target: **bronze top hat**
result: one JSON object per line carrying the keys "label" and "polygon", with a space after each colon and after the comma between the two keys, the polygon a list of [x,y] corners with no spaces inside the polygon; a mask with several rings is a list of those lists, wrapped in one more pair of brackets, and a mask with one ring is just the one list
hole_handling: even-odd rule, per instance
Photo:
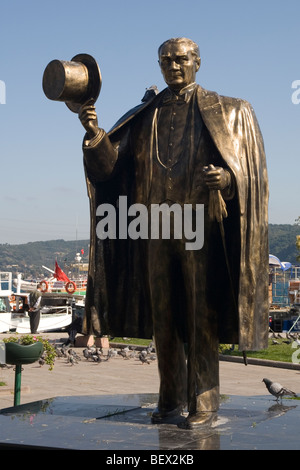
{"label": "bronze top hat", "polygon": [[102,83],[101,74],[98,64],[93,57],[87,54],[78,54],[69,61],[52,60],[47,66],[44,72],[43,79],[43,90],[48,99],[65,102],[69,109],[77,114],[81,105],[90,100],[96,101],[100,92]]}

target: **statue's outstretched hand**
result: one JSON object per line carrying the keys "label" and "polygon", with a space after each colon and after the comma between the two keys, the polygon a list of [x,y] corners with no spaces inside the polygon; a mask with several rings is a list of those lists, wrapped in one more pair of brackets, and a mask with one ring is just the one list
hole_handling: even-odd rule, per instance
{"label": "statue's outstretched hand", "polygon": [[83,126],[87,132],[90,138],[92,138],[96,136],[99,131],[97,115],[93,101],[90,101],[81,106],[81,107],[78,113],[78,116]]}

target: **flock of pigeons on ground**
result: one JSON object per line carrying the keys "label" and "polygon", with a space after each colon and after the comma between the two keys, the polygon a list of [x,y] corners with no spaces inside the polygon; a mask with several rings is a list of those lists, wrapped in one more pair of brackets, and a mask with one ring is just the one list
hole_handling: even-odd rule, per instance
{"label": "flock of pigeons on ground", "polygon": [[[74,349],[65,345],[61,346],[55,346],[56,356],[59,358],[64,358],[72,365],[78,364],[79,361],[84,360],[98,363],[105,362],[116,357],[121,357],[126,360],[133,359],[137,359],[143,364],[149,364],[156,359],[155,351],[153,343],[150,343],[149,346],[141,350],[137,350],[137,346],[124,346],[117,348],[108,348],[106,353],[102,348],[94,346],[84,348],[82,352],[83,356],[82,358]],[[39,360],[40,365],[44,364],[43,356]]]}
{"label": "flock of pigeons on ground", "polygon": [[271,336],[271,339],[272,345],[275,345],[283,343],[290,344],[294,342],[299,346],[300,346],[300,335],[297,333],[292,333],[286,332],[285,335],[278,333],[273,332]]}

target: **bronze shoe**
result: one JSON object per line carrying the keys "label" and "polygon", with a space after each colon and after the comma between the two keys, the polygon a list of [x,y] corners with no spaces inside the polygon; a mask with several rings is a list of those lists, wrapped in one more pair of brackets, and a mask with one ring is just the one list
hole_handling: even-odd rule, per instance
{"label": "bronze shoe", "polygon": [[170,422],[175,419],[182,416],[181,414],[184,408],[184,406],[183,405],[179,405],[179,406],[169,411],[160,409],[159,407],[155,408],[155,409],[152,413],[151,419],[152,423],[157,424],[166,422]]}
{"label": "bronze shoe", "polygon": [[191,414],[190,413],[183,424],[182,422],[179,426],[186,429],[197,429],[206,426],[210,426],[217,418],[217,412],[213,411],[201,411]]}

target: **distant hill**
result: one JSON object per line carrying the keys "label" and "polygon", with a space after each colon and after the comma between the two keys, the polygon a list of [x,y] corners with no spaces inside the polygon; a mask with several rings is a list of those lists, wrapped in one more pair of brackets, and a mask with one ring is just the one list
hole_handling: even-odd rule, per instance
{"label": "distant hill", "polygon": [[63,270],[67,270],[67,266],[75,262],[75,254],[84,250],[82,261],[88,262],[89,240],[72,241],[56,240],[51,241],[31,242],[24,244],[13,245],[7,244],[0,244],[0,270],[3,271],[21,272],[26,277],[44,277],[48,272],[42,268],[43,265],[54,270],[55,263],[55,259]]}
{"label": "distant hill", "polygon": [[[46,266],[54,270],[55,258],[62,269],[74,262],[75,255],[83,249],[84,253],[82,261],[87,262],[88,258],[89,244],[89,240],[72,241],[56,240],[51,241],[33,242],[16,245],[4,244],[0,244],[0,270],[3,271],[21,272],[25,277],[35,277],[44,276],[48,273],[42,267],[42,265]],[[300,235],[300,226],[296,225],[291,225],[269,224],[269,252],[277,257],[282,261],[288,261],[294,264],[300,264],[296,259],[298,254],[296,247],[296,235]]]}
{"label": "distant hill", "polygon": [[300,235],[300,225],[291,225],[269,224],[269,252],[274,255],[278,257],[282,261],[287,261],[293,264],[300,264],[300,261],[297,262],[297,255],[299,255],[296,246],[296,235]]}

